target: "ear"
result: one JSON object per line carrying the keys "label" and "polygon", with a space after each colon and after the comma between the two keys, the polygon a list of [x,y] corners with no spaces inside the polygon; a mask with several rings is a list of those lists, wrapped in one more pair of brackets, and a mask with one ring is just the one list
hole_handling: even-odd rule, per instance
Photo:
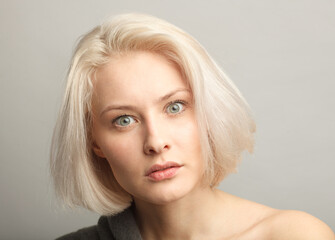
{"label": "ear", "polygon": [[93,142],[92,147],[94,152],[97,156],[102,158],[106,158],[100,147],[95,143],[97,142]]}

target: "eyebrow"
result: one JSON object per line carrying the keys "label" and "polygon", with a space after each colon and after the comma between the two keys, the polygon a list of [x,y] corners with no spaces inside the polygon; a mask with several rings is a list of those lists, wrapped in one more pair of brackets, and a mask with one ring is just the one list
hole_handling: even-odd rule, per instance
{"label": "eyebrow", "polygon": [[[111,110],[134,110],[138,109],[134,106],[130,105],[109,105],[100,113],[100,117],[105,113]],[[190,93],[190,91],[189,89],[181,88],[182,89],[177,89],[161,97],[157,100],[156,99],[156,103],[159,103],[164,101],[170,98],[174,95],[178,93],[179,92],[186,92]]]}

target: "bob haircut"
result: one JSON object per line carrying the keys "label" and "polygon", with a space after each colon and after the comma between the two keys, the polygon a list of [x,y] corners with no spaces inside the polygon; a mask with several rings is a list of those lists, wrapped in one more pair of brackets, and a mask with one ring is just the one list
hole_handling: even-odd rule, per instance
{"label": "bob haircut", "polygon": [[106,21],[92,30],[81,38],[76,47],[68,73],[65,93],[54,132],[51,149],[51,159],[50,166],[55,188],[56,195],[70,206],[81,206],[103,215],[112,215],[122,211],[131,204],[132,198],[117,182],[107,161],[95,155],[92,148],[91,126],[92,122],[91,99],[96,71],[110,61],[113,57],[135,51],[148,51],[161,55],[176,65],[192,91],[195,111],[200,133],[200,137],[203,158],[205,162],[204,183],[212,187],[217,186],[224,177],[235,171],[243,150],[253,151],[255,124],[248,105],[238,90],[225,74],[217,65],[202,46],[192,37],[180,29],[165,21],[151,16],[139,14],[122,14]]}

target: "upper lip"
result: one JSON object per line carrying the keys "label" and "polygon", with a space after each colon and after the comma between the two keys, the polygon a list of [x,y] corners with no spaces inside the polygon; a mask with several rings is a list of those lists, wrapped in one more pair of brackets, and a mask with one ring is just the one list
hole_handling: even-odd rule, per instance
{"label": "upper lip", "polygon": [[149,169],[146,173],[145,175],[147,176],[156,171],[158,171],[173,167],[181,167],[182,165],[175,162],[170,161],[168,162],[167,162],[163,164],[155,164],[149,168]]}

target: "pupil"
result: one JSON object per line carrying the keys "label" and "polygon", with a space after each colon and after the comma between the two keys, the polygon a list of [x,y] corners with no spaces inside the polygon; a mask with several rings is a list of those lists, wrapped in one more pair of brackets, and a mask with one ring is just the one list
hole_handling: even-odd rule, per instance
{"label": "pupil", "polygon": [[176,104],[172,106],[172,111],[173,111],[175,112],[179,110],[179,106]]}
{"label": "pupil", "polygon": [[124,125],[128,124],[130,120],[128,119],[130,118],[123,118],[122,122]]}

